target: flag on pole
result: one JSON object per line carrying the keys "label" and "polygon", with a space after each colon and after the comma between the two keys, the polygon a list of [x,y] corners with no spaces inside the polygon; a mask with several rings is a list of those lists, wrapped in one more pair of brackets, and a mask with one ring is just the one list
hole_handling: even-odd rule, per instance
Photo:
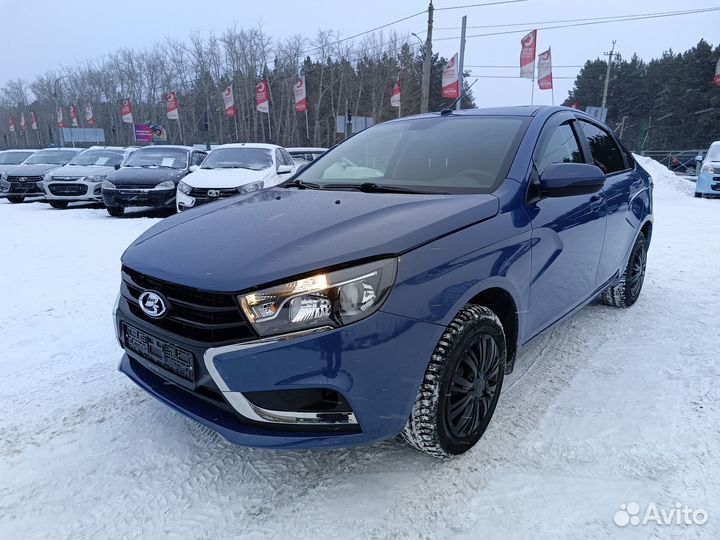
{"label": "flag on pole", "polygon": [[390,102],[391,107],[401,107],[401,75],[399,71],[393,88],[391,93]]}
{"label": "flag on pole", "polygon": [[537,30],[533,30],[521,39],[520,70],[520,78],[534,79],[534,66],[536,54],[536,46]]}
{"label": "flag on pole", "polygon": [[77,109],[75,105],[71,103],[70,107],[69,112],[70,110],[71,125],[74,129],[78,127]]}
{"label": "flag on pole", "polygon": [[575,100],[570,106],[570,108],[574,108],[575,109],[580,110],[581,106],[581,104],[579,100]]}
{"label": "flag on pole", "polygon": [[123,100],[121,108],[121,114],[122,122],[133,124],[133,119],[132,104],[130,98],[128,98]]}
{"label": "flag on pole", "polygon": [[26,123],[24,114],[24,110],[22,113],[21,111],[20,124],[20,128],[21,132],[25,132],[26,130]]}
{"label": "flag on pole", "polygon": [[37,122],[37,117],[34,111],[31,111],[31,128],[32,130],[36,130],[38,129]]}
{"label": "flag on pole", "polygon": [[296,79],[296,82],[294,88],[294,93],[295,111],[301,113],[307,111],[307,102],[305,80],[305,75],[303,74]]}
{"label": "flag on pole", "polygon": [[714,84],[716,87],[720,87],[720,59],[718,59],[716,66],[716,68],[714,78]]}
{"label": "flag on pole", "polygon": [[236,115],[236,109],[234,103],[234,94],[233,90],[232,85],[229,85],[224,91],[222,96],[226,114],[230,118],[234,118]]}
{"label": "flag on pole", "polygon": [[553,89],[552,67],[551,58],[551,49],[549,48],[548,50],[538,55],[538,87],[542,90]]}
{"label": "flag on pole", "polygon": [[84,108],[85,110],[85,119],[88,126],[93,127],[96,125],[95,118],[94,120],[92,107],[90,103],[87,103]]}
{"label": "flag on pole", "polygon": [[179,118],[178,103],[176,93],[175,91],[167,93],[165,97],[166,103],[166,115],[168,119],[178,120]]}
{"label": "flag on pole", "polygon": [[57,123],[59,128],[63,128],[65,127],[64,122],[64,117],[62,107],[58,107],[56,111],[56,115]]}
{"label": "flag on pole", "polygon": [[258,112],[265,113],[269,113],[269,84],[267,80],[264,80],[256,85],[256,108]]}
{"label": "flag on pole", "polygon": [[442,75],[442,98],[456,99],[459,95],[458,61],[458,54],[456,53],[450,60],[443,70]]}
{"label": "flag on pole", "polygon": [[15,132],[15,124],[14,119],[12,114],[10,114],[8,120],[8,128],[10,132]]}

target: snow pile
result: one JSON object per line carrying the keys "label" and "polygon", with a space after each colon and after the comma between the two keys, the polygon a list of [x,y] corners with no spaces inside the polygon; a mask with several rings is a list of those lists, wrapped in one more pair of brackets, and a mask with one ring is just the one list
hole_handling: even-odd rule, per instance
{"label": "snow pile", "polygon": [[693,196],[695,189],[694,184],[690,181],[681,176],[679,176],[657,161],[651,158],[633,154],[636,160],[652,177],[654,181],[654,194],[657,196],[668,196],[677,197],[678,192],[685,195]]}

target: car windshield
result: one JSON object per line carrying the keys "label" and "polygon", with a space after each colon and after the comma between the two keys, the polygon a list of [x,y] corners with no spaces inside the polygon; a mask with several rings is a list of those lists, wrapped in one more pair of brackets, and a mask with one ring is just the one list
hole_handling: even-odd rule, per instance
{"label": "car windshield", "polygon": [[73,166],[104,166],[113,167],[122,163],[124,159],[124,152],[117,150],[97,149],[99,150],[86,150],[73,159],[68,165]]}
{"label": "car windshield", "polygon": [[705,159],[707,161],[713,161],[715,162],[720,161],[720,145],[714,145],[709,148],[708,153]]}
{"label": "car windshield", "polygon": [[68,151],[60,150],[53,150],[49,151],[40,151],[35,153],[24,162],[24,164],[32,165],[37,164],[64,165],[70,162],[77,155],[77,151],[66,150]]}
{"label": "car windshield", "polygon": [[255,170],[261,170],[269,168],[273,165],[271,150],[263,148],[253,148],[220,148],[212,151],[202,164],[201,168],[206,169],[218,169],[237,168]]}
{"label": "car windshield", "polygon": [[188,154],[185,150],[168,148],[148,148],[146,149],[141,149],[133,153],[126,163],[126,166],[131,167],[154,168],[163,168],[184,169],[187,165]]}
{"label": "car windshield", "polygon": [[34,153],[30,151],[28,152],[0,152],[0,165],[9,165],[20,164],[26,159]]}
{"label": "car windshield", "polygon": [[289,151],[289,154],[296,160],[308,161],[312,161],[325,153],[325,151]]}
{"label": "car windshield", "polygon": [[465,193],[488,193],[494,190],[504,178],[528,121],[525,117],[473,116],[448,115],[382,124],[359,133],[326,154],[313,165],[297,176],[295,180],[317,184],[322,188],[339,189],[346,185],[350,188],[354,186],[369,185],[422,192]]}

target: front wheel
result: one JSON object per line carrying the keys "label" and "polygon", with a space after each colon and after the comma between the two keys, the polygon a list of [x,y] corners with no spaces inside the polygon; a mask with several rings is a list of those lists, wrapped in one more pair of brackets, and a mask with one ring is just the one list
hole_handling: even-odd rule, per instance
{"label": "front wheel", "polygon": [[119,217],[123,215],[125,210],[124,207],[107,207],[107,211],[109,215],[115,217]]}
{"label": "front wheel", "polygon": [[25,197],[21,196],[9,196],[8,199],[10,203],[16,204],[21,203],[24,201]]}
{"label": "front wheel", "polygon": [[49,201],[49,205],[50,204],[52,208],[59,209],[64,209],[68,207],[68,201],[62,201],[53,200]]}
{"label": "front wheel", "polygon": [[702,198],[702,194],[698,192],[695,192],[694,195],[695,198]]}
{"label": "front wheel", "polygon": [[401,436],[413,447],[435,457],[446,458],[466,452],[478,442],[488,425],[496,407],[504,378],[506,359],[506,341],[502,325],[496,315],[486,307],[467,304],[450,323],[440,339],[433,353],[407,424]]}
{"label": "front wheel", "polygon": [[616,284],[609,287],[601,294],[601,300],[608,305],[625,308],[632,306],[637,300],[641,292],[646,271],[647,257],[647,244],[645,235],[641,232],[638,236],[632,250],[627,264],[619,280]]}

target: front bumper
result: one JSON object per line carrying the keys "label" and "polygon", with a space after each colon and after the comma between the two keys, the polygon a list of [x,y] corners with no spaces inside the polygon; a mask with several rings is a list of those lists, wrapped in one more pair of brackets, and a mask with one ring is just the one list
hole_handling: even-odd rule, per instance
{"label": "front bumper", "polygon": [[701,172],[697,177],[696,186],[696,193],[720,196],[720,174],[713,174],[705,172]]}
{"label": "front bumper", "polygon": [[88,182],[83,180],[69,181],[60,181],[54,180],[52,181],[42,181],[42,187],[44,191],[44,195],[47,200],[74,201],[85,201],[102,202],[101,182]]}
{"label": "front bumper", "polygon": [[138,188],[128,189],[119,188],[117,189],[102,189],[102,197],[104,204],[108,207],[132,207],[134,206],[164,208],[175,208],[175,197],[176,189],[160,189],[148,188],[136,189]]}
{"label": "front bumper", "polygon": [[10,181],[6,180],[0,180],[0,198],[5,198],[15,196],[24,197],[30,199],[43,199],[45,195],[41,187],[38,186],[38,180],[19,182],[14,180]]}
{"label": "front bumper", "polygon": [[[121,297],[116,314],[116,330],[125,322],[192,351],[195,356],[197,378],[203,386],[192,389],[170,382],[172,378],[161,368],[129,352],[123,356],[119,369],[149,393],[180,412],[217,431],[232,442],[246,446],[293,448],[346,447],[391,438],[399,433],[406,424],[432,352],[443,330],[440,326],[378,311],[368,318],[343,328],[279,340],[260,340],[209,348],[163,331],[133,316],[127,308],[127,301]],[[336,392],[344,397],[352,410],[352,417],[346,416],[343,421],[314,423],[296,420],[297,413],[284,412],[280,417],[274,417],[273,412],[255,406],[244,394],[259,392],[308,389],[321,388]]]}

